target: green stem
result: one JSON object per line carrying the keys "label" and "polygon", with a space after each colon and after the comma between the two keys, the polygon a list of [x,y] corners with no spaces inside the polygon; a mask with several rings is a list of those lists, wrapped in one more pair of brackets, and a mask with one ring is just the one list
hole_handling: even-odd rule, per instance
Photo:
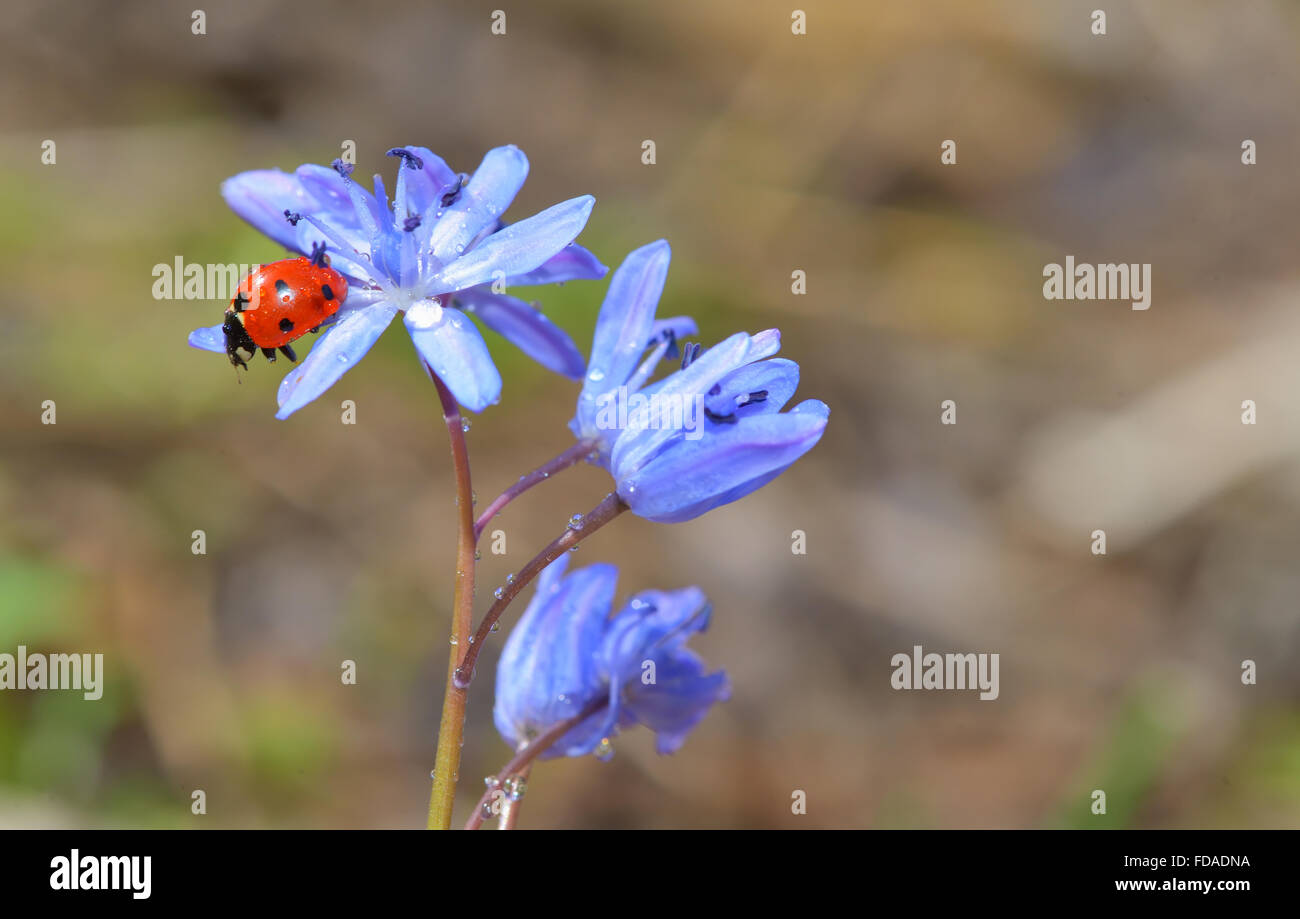
{"label": "green stem", "polygon": [[468,687],[458,685],[455,676],[469,646],[475,578],[475,537],[472,490],[468,452],[459,405],[436,374],[428,368],[440,399],[451,445],[452,459],[457,488],[458,539],[450,654],[446,687],[439,731],[427,825],[429,829],[450,829],[463,740]]}

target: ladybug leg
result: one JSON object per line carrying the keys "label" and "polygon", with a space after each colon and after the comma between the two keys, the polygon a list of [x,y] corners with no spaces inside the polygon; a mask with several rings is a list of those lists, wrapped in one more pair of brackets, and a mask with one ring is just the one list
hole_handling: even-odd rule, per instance
{"label": "ladybug leg", "polygon": [[260,348],[261,351],[268,362],[273,363],[276,361],[276,353],[274,348]]}
{"label": "ladybug leg", "polygon": [[292,362],[297,362],[296,354],[290,345],[286,344],[278,349]]}

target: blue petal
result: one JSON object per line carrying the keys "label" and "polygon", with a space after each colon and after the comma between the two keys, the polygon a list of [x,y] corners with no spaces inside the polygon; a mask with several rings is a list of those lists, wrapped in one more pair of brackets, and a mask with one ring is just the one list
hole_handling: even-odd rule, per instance
{"label": "blue petal", "polygon": [[434,227],[430,239],[430,245],[434,256],[444,263],[450,263],[466,251],[482,231],[494,225],[512,202],[525,181],[529,169],[527,157],[516,146],[502,146],[489,151],[474,174]]}
{"label": "blue petal", "polygon": [[461,405],[479,413],[499,399],[502,382],[481,335],[473,323],[460,310],[442,306],[435,301],[425,300],[414,305],[405,312],[404,322],[415,347],[427,368],[438,376]]}
{"label": "blue petal", "polygon": [[316,164],[304,164],[295,171],[295,177],[315,202],[315,207],[310,210],[311,214],[334,225],[357,229],[357,223],[355,213],[342,176],[333,168]]}
{"label": "blue petal", "polygon": [[659,240],[631,252],[614,273],[597,320],[583,393],[599,395],[623,385],[633,373],[650,340],[657,306],[663,290],[672,251],[665,240]]}
{"label": "blue petal", "polygon": [[[751,335],[741,332],[733,335],[706,351],[684,370],[679,370],[657,383],[642,390],[647,394],[689,400],[705,393],[722,378],[747,362],[752,339]],[[639,428],[629,424],[618,437],[611,452],[610,468],[619,482],[628,477],[655,455],[671,440],[681,436],[682,432],[669,427],[653,428]]]}
{"label": "blue petal", "polygon": [[[577,714],[606,690],[598,670],[596,652],[602,639],[617,580],[617,569],[611,565],[593,565],[561,578],[563,558],[544,572],[532,601],[507,640],[498,667],[493,715],[495,724],[507,742],[516,747],[555,724]],[[598,716],[588,719],[563,736],[542,758],[583,755],[595,748],[600,738]]]}
{"label": "blue petal", "polygon": [[742,418],[733,424],[708,424],[702,438],[692,441],[681,437],[626,478],[617,478],[619,495],[637,515],[659,522],[682,522],[748,494],[775,478],[818,442],[827,424],[829,409],[820,401],[810,399],[785,414],[757,414]]}
{"label": "blue petal", "polygon": [[191,332],[188,338],[189,345],[199,349],[224,354],[226,353],[226,342],[222,324],[198,329]]}
{"label": "blue petal", "polygon": [[698,330],[695,320],[687,315],[655,320],[651,330],[651,339],[657,339],[669,332],[679,341],[698,334]]}
{"label": "blue petal", "polygon": [[680,647],[695,633],[707,629],[709,608],[708,599],[699,587],[689,587],[673,591],[644,591],[629,600],[610,621],[600,654],[604,676],[613,682],[626,683],[639,676],[642,662],[650,652],[656,648],[670,650]]}
{"label": "blue petal", "polygon": [[395,196],[393,204],[397,222],[401,223],[409,216],[423,216],[429,208],[458,183],[459,176],[444,160],[427,148],[409,145],[403,148],[418,157],[421,162],[421,168],[412,168],[402,164],[399,168],[399,184],[402,193]]}
{"label": "blue petal", "polygon": [[609,735],[626,716],[617,703],[641,684],[645,661],[654,659],[656,667],[665,666],[674,655],[681,653],[691,635],[707,627],[709,607],[705,596],[699,588],[691,587],[676,591],[646,591],[631,599],[610,621],[598,653],[601,675],[608,682],[611,705],[602,715],[601,733]]}
{"label": "blue petal", "polygon": [[[741,417],[751,414],[780,412],[797,389],[800,375],[799,365],[791,360],[775,358],[747,365],[727,375],[718,384],[719,391],[716,395],[706,394],[706,405],[710,411],[723,415],[734,413]],[[766,398],[756,402],[740,402],[744,397],[757,392],[766,392]]]}
{"label": "blue petal", "polygon": [[284,419],[320,396],[365,355],[396,314],[397,308],[386,302],[381,302],[359,309],[349,311],[325,332],[306,357],[286,375],[279,388],[278,399],[280,408],[275,417]]}
{"label": "blue petal", "polygon": [[513,286],[522,286],[561,283],[572,280],[596,280],[604,277],[609,269],[591,253],[578,243],[571,243],[536,269],[527,273],[507,278],[507,284]]}
{"label": "blue petal", "polygon": [[493,294],[488,287],[480,286],[455,294],[456,302],[471,312],[485,324],[514,344],[530,357],[549,369],[573,379],[581,378],[585,367],[583,357],[569,336],[545,315],[531,305],[517,298],[501,294]]}
{"label": "blue petal", "polygon": [[298,231],[284,216],[284,210],[299,213],[314,213],[321,207],[315,198],[296,177],[278,170],[256,170],[241,173],[223,182],[221,188],[222,195],[234,212],[264,234],[287,248],[298,251]]}
{"label": "blue petal", "polygon": [[464,289],[493,280],[497,272],[506,277],[532,271],[560,251],[576,237],[588,220],[594,201],[591,196],[583,196],[556,205],[538,214],[493,233],[463,256],[454,260],[432,279],[423,295],[430,296]]}
{"label": "blue petal", "polygon": [[630,684],[631,692],[621,716],[625,723],[641,723],[656,733],[656,751],[661,754],[671,754],[681,747],[690,731],[704,718],[713,704],[730,698],[730,687],[726,674],[721,671],[706,675],[704,663],[692,651],[680,650],[670,654],[648,656],[655,661],[655,683],[643,684],[638,680]]}

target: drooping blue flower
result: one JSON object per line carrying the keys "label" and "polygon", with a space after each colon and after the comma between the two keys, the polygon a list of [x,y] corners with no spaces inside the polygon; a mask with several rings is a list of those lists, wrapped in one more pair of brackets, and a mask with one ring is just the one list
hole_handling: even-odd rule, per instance
{"label": "drooping blue flower", "polygon": [[691,636],[707,628],[710,609],[703,592],[694,587],[673,591],[645,591],[631,598],[615,616],[610,616],[618,573],[613,565],[597,564],[565,574],[569,556],[561,556],[540,574],[535,596],[509,637],[498,666],[494,718],[499,734],[516,749],[560,722],[576,716],[602,698],[609,703],[570,730],[540,758],[583,755],[597,751],[621,729],[640,723],[654,730],[659,753],[674,753],[714,703],[729,699],[730,688],[724,672],[707,673],[704,662],[686,646]]}
{"label": "drooping blue flower", "polygon": [[[244,172],[224,182],[222,193],[234,211],[259,230],[291,250],[306,254],[319,242],[328,246],[332,266],[349,278],[349,297],[308,356],[285,377],[278,392],[281,419],[320,396],[366,353],[397,314],[404,313],[404,323],[424,364],[435,372],[462,405],[477,412],[498,401],[502,383],[482,336],[465,314],[471,313],[547,368],[577,379],[585,365],[571,339],[538,310],[518,298],[494,291],[493,284],[530,285],[603,277],[607,268],[573,240],[585,226],[595,200],[588,196],[571,199],[509,226],[499,219],[524,183],[529,161],[514,145],[490,150],[473,176],[458,175],[440,158],[424,147],[395,148],[388,153],[401,159],[391,208],[382,178],[376,174],[373,194],[350,179],[351,167],[336,161],[333,167],[303,165],[292,175],[274,169]],[[190,345],[224,354],[225,344],[220,325],[192,332]]]}
{"label": "drooping blue flower", "polygon": [[[744,496],[774,479],[820,440],[830,413],[825,403],[811,398],[782,413],[799,384],[799,366],[793,361],[771,358],[780,349],[780,333],[776,328],[755,334],[736,333],[703,353],[697,344],[680,344],[680,339],[697,332],[690,318],[654,319],[672,252],[662,239],[632,252],[615,272],[598,317],[591,354],[571,429],[577,437],[597,444],[593,459],[613,474],[619,496],[637,515],[660,522],[683,522]],[[682,367],[655,383],[648,382],[662,359],[681,350]]]}

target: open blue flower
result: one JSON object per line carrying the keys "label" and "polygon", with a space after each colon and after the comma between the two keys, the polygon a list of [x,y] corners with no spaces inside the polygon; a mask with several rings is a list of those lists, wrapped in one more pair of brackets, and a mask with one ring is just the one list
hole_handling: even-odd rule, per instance
{"label": "open blue flower", "polygon": [[[589,195],[571,199],[509,226],[499,219],[521,188],[528,171],[528,160],[514,145],[490,150],[473,176],[457,175],[442,159],[423,147],[394,148],[388,154],[402,158],[391,208],[381,176],[375,175],[373,194],[350,179],[351,167],[336,161],[333,167],[305,165],[292,174],[270,169],[242,173],[224,182],[222,193],[234,211],[259,230],[291,250],[306,254],[319,242],[328,245],[332,266],[348,277],[350,292],[346,302],[308,356],[285,377],[278,392],[281,419],[319,397],[367,352],[396,315],[404,312],[404,323],[425,366],[432,369],[462,405],[477,412],[500,399],[501,378],[474,323],[465,318],[470,312],[547,368],[577,379],[585,364],[569,337],[533,306],[492,288],[604,277],[607,268],[573,240],[584,227],[595,201]],[[189,343],[205,350],[225,352],[220,325],[192,332]]]}
{"label": "open blue flower", "polygon": [[695,586],[675,591],[647,591],[637,594],[611,618],[618,569],[601,563],[565,575],[568,557],[562,556],[541,572],[535,596],[507,641],[498,667],[494,719],[499,733],[517,749],[557,723],[576,716],[600,699],[608,704],[581,721],[540,757],[582,756],[597,751],[621,729],[643,723],[655,733],[659,753],[674,753],[713,704],[730,698],[725,672],[707,673],[703,661],[685,645],[692,635],[708,627],[709,607],[704,594]]}
{"label": "open blue flower", "polygon": [[[754,334],[736,333],[703,353],[697,344],[680,345],[679,340],[697,331],[687,316],[655,321],[655,315],[671,256],[668,244],[661,240],[633,251],[615,272],[598,317],[591,354],[571,429],[576,436],[597,444],[594,460],[612,472],[620,498],[639,516],[662,522],[681,522],[738,499],[775,478],[820,440],[830,414],[826,404],[813,398],[782,412],[798,386],[799,366],[791,360],[770,359],[780,348],[780,332],[774,329]],[[682,367],[655,383],[648,382],[662,359],[681,350]]]}

